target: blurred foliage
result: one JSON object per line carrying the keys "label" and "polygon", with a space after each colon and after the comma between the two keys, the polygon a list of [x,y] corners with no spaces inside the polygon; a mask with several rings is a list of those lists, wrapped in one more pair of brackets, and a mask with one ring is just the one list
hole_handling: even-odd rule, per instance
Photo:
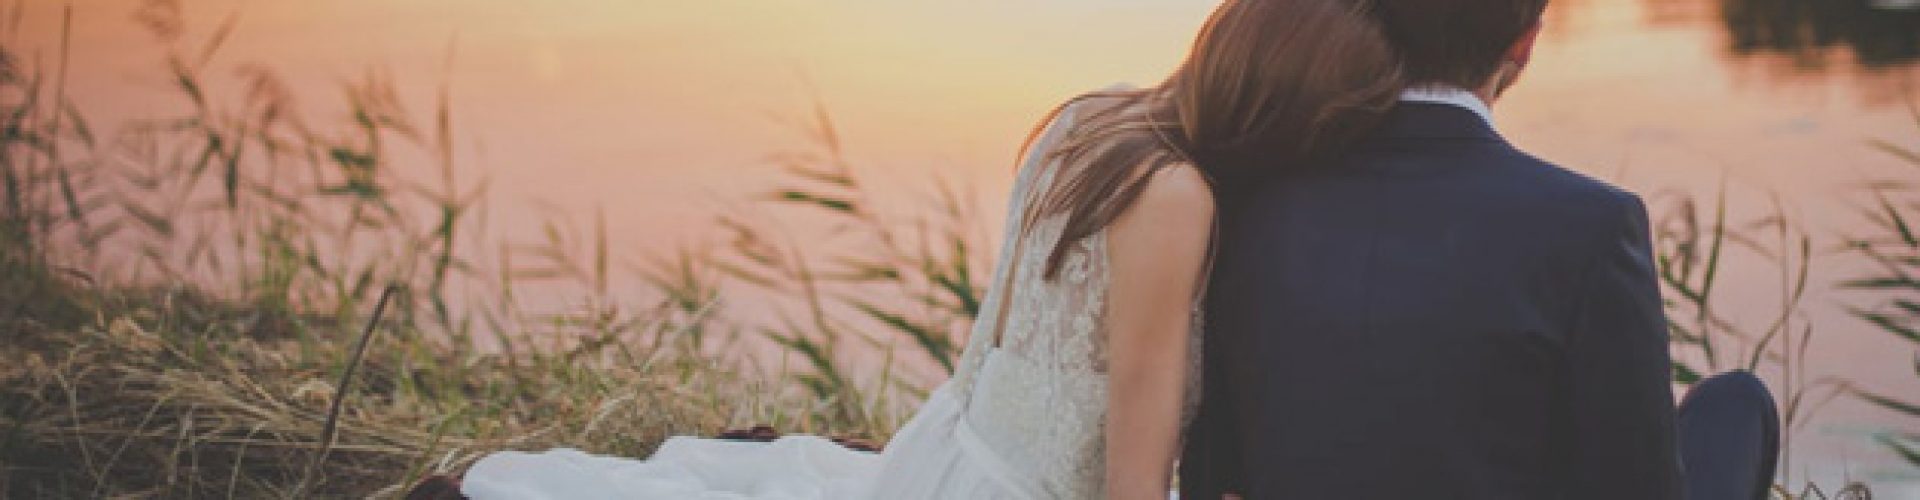
{"label": "blurred foliage", "polygon": [[[21,3],[0,7],[0,86],[0,351],[0,496],[25,498],[126,496],[227,497],[393,496],[423,474],[456,470],[486,452],[504,448],[578,447],[594,452],[643,457],[665,437],[764,423],[789,431],[885,438],[905,411],[887,404],[896,384],[837,374],[844,359],[824,357],[813,372],[770,370],[744,354],[745,324],[724,316],[720,257],[696,251],[645,259],[630,269],[650,297],[629,299],[610,293],[620,271],[599,216],[584,231],[565,219],[550,221],[538,242],[484,241],[475,218],[486,183],[458,179],[453,112],[446,85],[437,87],[435,107],[418,121],[390,79],[376,71],[343,85],[339,116],[315,119],[268,66],[242,63],[230,81],[207,76],[235,17],[201,40],[182,32],[178,3],[152,0],[138,17],[170,51],[163,67],[184,113],[137,122],[105,136],[91,126],[66,94],[66,49],[48,59],[17,52]],[[874,303],[861,313],[919,329],[936,359],[950,356],[949,325]],[[971,298],[970,267],[923,259],[926,265],[885,278],[905,283],[925,268]],[[825,319],[782,334],[797,346],[831,335]],[[574,297],[558,310],[522,305],[524,294]],[[238,86],[239,93],[221,96],[207,89]],[[368,318],[378,299],[387,314]]]}
{"label": "blurred foliage", "polygon": [[[1880,330],[1912,344],[1920,345],[1920,275],[1920,236],[1916,236],[1913,224],[1920,216],[1920,185],[1904,180],[1874,181],[1868,188],[1872,198],[1862,209],[1876,232],[1851,238],[1847,245],[1855,254],[1874,264],[1879,271],[1843,282],[1843,288],[1869,292],[1885,299],[1874,307],[1858,307],[1851,309],[1852,315]],[[1848,390],[1874,405],[1909,417],[1920,418],[1920,400],[1888,394],[1852,383]],[[1881,434],[1879,440],[1910,463],[1920,467],[1920,434],[1909,430],[1894,430]],[[1920,168],[1920,150],[1877,139],[1870,143],[1875,148]],[[1916,352],[1913,363],[1914,373],[1920,377],[1920,352]],[[1915,123],[1920,126],[1920,107],[1913,107]]]}

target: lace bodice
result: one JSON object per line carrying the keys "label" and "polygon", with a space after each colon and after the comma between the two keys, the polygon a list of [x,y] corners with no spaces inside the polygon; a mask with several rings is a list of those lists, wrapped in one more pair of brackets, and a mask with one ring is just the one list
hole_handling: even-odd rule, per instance
{"label": "lace bodice", "polygon": [[1044,277],[1045,264],[1065,225],[1065,215],[1028,216],[1031,209],[1066,168],[1047,154],[1087,108],[1102,105],[1084,100],[1066,107],[1030,147],[1020,169],[1008,210],[1006,239],[989,293],[949,387],[965,407],[963,419],[990,452],[1036,484],[1030,495],[1042,498],[1104,498],[1104,430],[1107,390],[1104,320],[1109,279],[1106,231],[1097,232],[1075,244],[1063,257],[1058,274],[1051,280]]}

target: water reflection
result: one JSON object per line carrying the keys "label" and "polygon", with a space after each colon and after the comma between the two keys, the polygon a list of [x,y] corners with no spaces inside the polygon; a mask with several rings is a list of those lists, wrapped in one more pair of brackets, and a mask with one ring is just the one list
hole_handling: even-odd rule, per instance
{"label": "water reflection", "polygon": [[1730,49],[1735,55],[1774,54],[1787,56],[1799,67],[1815,71],[1833,69],[1835,52],[1847,54],[1852,63],[1865,70],[1883,70],[1908,66],[1920,57],[1920,0],[1721,0],[1719,17],[1729,37]]}
{"label": "water reflection", "polygon": [[1546,44],[1577,44],[1604,38],[1633,39],[1645,46],[1637,49],[1615,48],[1596,55],[1603,57],[1631,56],[1641,60],[1634,65],[1656,65],[1675,56],[1671,51],[1705,47],[1718,67],[1670,68],[1659,76],[1694,79],[1726,76],[1735,87],[1754,87],[1787,92],[1766,99],[1793,99],[1797,96],[1834,97],[1871,107],[1908,102],[1920,69],[1920,0],[1555,0],[1548,12]]}

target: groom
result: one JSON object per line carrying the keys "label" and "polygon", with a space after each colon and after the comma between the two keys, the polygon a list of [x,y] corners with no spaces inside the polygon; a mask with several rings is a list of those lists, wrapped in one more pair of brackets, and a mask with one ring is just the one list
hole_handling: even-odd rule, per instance
{"label": "groom", "polygon": [[1514,148],[1495,131],[1489,107],[1528,62],[1545,0],[1375,0],[1372,11],[1403,60],[1411,88],[1375,132],[1337,159],[1254,186],[1222,207],[1222,238],[1208,302],[1203,400],[1181,464],[1182,499],[1214,499],[1233,492],[1250,499],[1583,499],[1664,500],[1680,498],[1666,328],[1652,262],[1645,208],[1635,195],[1532,157]]}

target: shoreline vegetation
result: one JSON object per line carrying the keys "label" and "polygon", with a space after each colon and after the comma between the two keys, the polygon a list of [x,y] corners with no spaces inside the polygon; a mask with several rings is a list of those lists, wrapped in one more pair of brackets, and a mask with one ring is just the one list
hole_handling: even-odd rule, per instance
{"label": "shoreline vegetation", "polygon": [[[241,64],[232,81],[208,81],[232,18],[202,39],[183,34],[178,3],[150,2],[135,16],[172,54],[160,65],[186,113],[131,123],[109,136],[93,128],[65,92],[69,57],[19,53],[20,3],[0,4],[0,301],[0,497],[59,498],[120,496],[281,498],[396,496],[422,476],[456,470],[489,451],[567,446],[597,453],[644,457],[668,435],[706,435],[751,425],[883,441],[926,390],[894,368],[911,361],[950,371],[959,331],[969,325],[982,293],[964,204],[948,189],[929,216],[902,220],[872,210],[824,109],[798,121],[814,146],[769,157],[791,173],[788,185],[755,202],[768,209],[812,211],[860,250],[821,255],[753,214],[716,217],[728,243],[623,265],[608,245],[601,215],[585,228],[563,219],[550,222],[538,242],[486,240],[477,214],[485,183],[458,179],[453,112],[444,84],[425,120],[404,108],[392,82],[377,72],[343,86],[342,116],[310,121],[285,83],[263,65]],[[779,299],[773,320],[750,320],[721,294],[722,285]],[[629,298],[611,292],[616,279],[643,283],[650,296]],[[911,345],[918,359],[893,360],[892,344]],[[763,361],[748,353],[756,345],[781,356]],[[535,304],[534,296],[563,297],[565,306]]]}
{"label": "shoreline vegetation", "polygon": [[[623,264],[608,246],[603,214],[584,226],[554,220],[536,243],[489,240],[479,219],[486,182],[460,179],[454,109],[444,83],[425,117],[408,112],[388,79],[376,72],[343,86],[343,115],[318,121],[300,113],[299,100],[267,65],[248,64],[211,86],[208,77],[234,17],[203,38],[184,34],[178,2],[148,2],[135,18],[173,54],[162,65],[186,113],[133,123],[107,135],[91,126],[68,94],[66,40],[52,57],[19,52],[21,4],[0,4],[0,328],[0,496],[30,498],[121,497],[396,497],[425,475],[454,472],[490,450],[572,447],[598,453],[645,457],[665,437],[765,424],[784,432],[848,435],[884,442],[928,388],[902,366],[949,370],[984,293],[987,257],[972,206],[943,186],[915,218],[876,211],[824,106],[797,121],[810,145],[770,156],[789,176],[753,207],[816,218],[853,250],[800,241],[760,217],[723,215],[713,222],[727,243]],[[1791,436],[1834,397],[1859,397],[1920,419],[1920,406],[1839,380],[1808,378],[1805,353],[1819,331],[1800,313],[1809,275],[1819,245],[1779,210],[1748,220],[1731,220],[1724,192],[1709,203],[1681,194],[1655,197],[1657,254],[1674,324],[1677,384],[1725,369],[1768,370]],[[1920,214],[1906,183],[1877,183],[1876,220],[1888,235],[1847,242],[1848,249],[1886,263],[1887,274],[1844,284],[1886,292],[1892,308],[1863,308],[1855,314],[1881,329],[1919,343],[1920,307],[1912,306],[1920,243],[1905,221]],[[1776,263],[1784,299],[1756,328],[1714,305],[1724,259],[1739,253]],[[1863,486],[1817,487],[1788,480],[1777,498],[1872,498]],[[749,319],[729,296],[768,296],[773,319]],[[1890,432],[1886,444],[1920,467],[1919,435]],[[558,313],[526,304],[534,294],[568,297]],[[645,283],[650,297],[611,293],[615,281]],[[1920,164],[1920,153],[1884,142],[1875,146]],[[758,344],[782,355],[768,360],[747,353]]]}

